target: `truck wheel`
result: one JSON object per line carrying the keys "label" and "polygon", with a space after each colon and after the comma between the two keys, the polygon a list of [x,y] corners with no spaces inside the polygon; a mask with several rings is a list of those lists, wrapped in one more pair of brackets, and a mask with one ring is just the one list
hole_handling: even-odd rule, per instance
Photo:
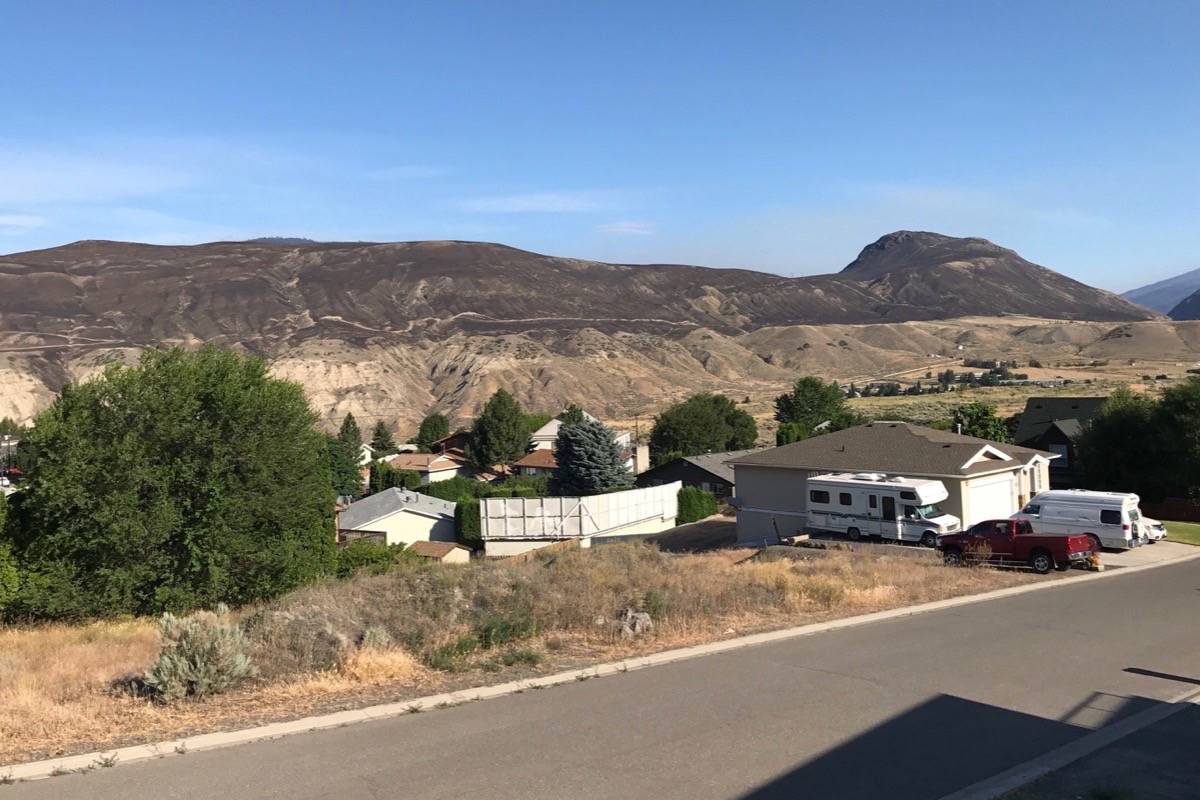
{"label": "truck wheel", "polygon": [[920,545],[928,548],[934,548],[937,543],[937,535],[931,531],[927,531],[921,536]]}
{"label": "truck wheel", "polygon": [[1055,562],[1052,556],[1047,552],[1043,550],[1033,552],[1029,559],[1029,565],[1033,571],[1039,574],[1046,574],[1055,567]]}
{"label": "truck wheel", "polygon": [[861,531],[856,527],[849,527],[846,532],[848,538],[852,541],[859,541],[861,537]]}
{"label": "truck wheel", "polygon": [[957,549],[949,549],[943,552],[943,561],[946,566],[955,567],[962,566],[964,563],[963,557],[961,551]]}

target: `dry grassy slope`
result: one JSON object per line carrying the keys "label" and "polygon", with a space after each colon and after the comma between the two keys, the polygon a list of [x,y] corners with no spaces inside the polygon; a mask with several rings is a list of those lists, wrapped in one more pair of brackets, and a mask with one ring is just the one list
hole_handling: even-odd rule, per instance
{"label": "dry grassy slope", "polygon": [[[380,418],[408,434],[426,412],[439,409],[461,422],[477,411],[496,388],[506,387],[529,409],[551,411],[574,401],[614,421],[644,418],[675,400],[696,391],[711,390],[754,399],[755,408],[800,375],[863,381],[906,371],[917,377],[967,358],[1039,358],[1048,365],[1111,358],[1113,379],[1135,379],[1144,371],[1180,374],[1200,358],[1200,322],[1151,321],[1127,323],[1070,322],[1017,318],[968,318],[959,320],[868,325],[773,326],[733,337],[703,328],[675,337],[643,332],[606,332],[586,327],[572,332],[540,331],[499,335],[448,334],[438,341],[406,341],[377,336],[363,346],[338,339],[311,338],[297,344],[273,361],[275,373],[304,384],[314,405],[331,424],[347,411],[370,423]],[[119,349],[0,354],[0,415],[26,419],[49,402],[64,379],[85,379],[111,360],[132,360],[135,349]],[[1129,358],[1156,366],[1128,366]],[[1063,369],[1047,369],[1044,378],[1063,373]]]}

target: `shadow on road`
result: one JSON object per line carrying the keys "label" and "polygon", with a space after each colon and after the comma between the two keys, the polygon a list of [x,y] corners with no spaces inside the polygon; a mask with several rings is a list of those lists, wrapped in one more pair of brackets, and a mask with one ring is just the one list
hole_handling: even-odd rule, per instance
{"label": "shadow on road", "polygon": [[1142,698],[1121,698],[1097,693],[1071,711],[1067,720],[1051,720],[943,694],[890,720],[744,795],[745,800],[821,799],[840,800],[931,800],[985,779],[1044,754],[1088,733],[1090,729],[1071,722],[1086,708],[1091,708],[1098,699],[1112,699],[1102,704],[1106,724],[1156,703]]}

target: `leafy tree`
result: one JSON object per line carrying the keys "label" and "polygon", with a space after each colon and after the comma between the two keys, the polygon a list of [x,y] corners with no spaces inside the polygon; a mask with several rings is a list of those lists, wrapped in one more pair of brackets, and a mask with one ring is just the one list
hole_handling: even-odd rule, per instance
{"label": "leafy tree", "polygon": [[523,415],[526,433],[526,440],[534,432],[546,424],[554,418],[551,415],[543,413],[527,413]]}
{"label": "leafy tree", "polygon": [[573,424],[578,424],[584,422],[586,418],[581,408],[575,404],[571,404],[560,414],[558,418],[564,425]]}
{"label": "leafy tree", "polygon": [[477,548],[482,542],[480,504],[479,499],[472,497],[457,501],[455,506],[456,538],[464,544]]}
{"label": "leafy tree", "polygon": [[845,394],[836,383],[825,383],[816,377],[804,377],[795,382],[791,392],[779,396],[775,402],[775,419],[781,423],[794,423],[802,426],[811,434],[817,426],[824,422],[831,421],[847,410]]}
{"label": "leafy tree", "polygon": [[414,442],[425,452],[429,452],[432,448],[433,443],[449,435],[449,426],[447,418],[438,412],[427,416],[421,422]]}
{"label": "leafy tree", "polygon": [[677,523],[685,524],[707,518],[717,512],[718,506],[715,496],[709,492],[694,486],[683,486],[678,493],[678,510]]}
{"label": "leafy tree", "polygon": [[1163,394],[1154,413],[1154,433],[1149,442],[1162,441],[1162,454],[1166,458],[1159,458],[1158,464],[1171,464],[1171,469],[1158,468],[1163,488],[1168,495],[1174,497],[1196,497],[1200,492],[1200,378],[1193,377],[1180,384],[1167,389]]}
{"label": "leafy tree", "polygon": [[373,430],[372,439],[370,444],[375,456],[380,456],[395,451],[396,447],[392,433],[386,424],[380,419],[376,424]]}
{"label": "leafy tree", "polygon": [[508,464],[521,458],[528,446],[529,432],[524,414],[515,399],[505,389],[499,389],[488,401],[479,417],[474,421],[466,454],[469,461],[479,469],[487,469],[497,464]]}
{"label": "leafy tree", "polygon": [[1163,479],[1168,468],[1164,467],[1163,438],[1156,430],[1157,403],[1153,399],[1133,393],[1128,387],[1120,387],[1109,396],[1099,413],[1076,439],[1076,453],[1088,487],[1099,490],[1134,491],[1146,498],[1158,500],[1167,494]]}
{"label": "leafy tree", "polygon": [[981,402],[973,402],[956,407],[952,421],[952,429],[965,435],[1000,442],[1008,442],[1012,440],[1006,420],[998,416],[994,405]]}
{"label": "leafy tree", "polygon": [[329,461],[333,485],[338,495],[357,496],[362,493],[362,483],[359,464],[362,444],[361,434],[353,415],[348,413],[343,420],[337,435],[328,441]]}
{"label": "leafy tree", "polygon": [[8,503],[6,497],[0,492],[0,616],[6,607],[16,596],[19,584],[19,573],[6,532],[6,524],[8,516]]}
{"label": "leafy tree", "polygon": [[390,488],[417,489],[421,484],[420,474],[415,471],[398,469],[385,462],[375,461],[370,466],[368,485],[368,493],[373,494]]}
{"label": "leafy tree", "polygon": [[211,346],[189,354],[179,349],[145,352],[136,368],[113,364],[97,379],[68,388],[37,420],[29,435],[36,459],[15,511],[14,551],[25,575],[15,608],[22,617],[85,617],[153,613],[226,603],[242,604],[288,591],[333,568],[333,492],[316,420],[299,385],[269,376],[266,363]]}
{"label": "leafy tree", "polygon": [[586,420],[580,423],[561,426],[556,441],[555,452],[557,464],[555,481],[559,491],[566,495],[591,495],[628,489],[633,486],[633,476],[625,463],[612,431],[596,420]]}
{"label": "leafy tree", "polygon": [[21,437],[26,431],[25,427],[9,417],[0,418],[0,436],[7,435]]}
{"label": "leafy tree", "polygon": [[808,427],[801,423],[789,422],[781,423],[776,433],[776,445],[781,446],[803,440],[809,438],[812,433]]}
{"label": "leafy tree", "polygon": [[757,438],[757,427],[753,418],[723,394],[700,393],[674,405],[657,415],[650,436],[650,447],[655,465],[665,463],[678,457],[741,449],[752,447]]}

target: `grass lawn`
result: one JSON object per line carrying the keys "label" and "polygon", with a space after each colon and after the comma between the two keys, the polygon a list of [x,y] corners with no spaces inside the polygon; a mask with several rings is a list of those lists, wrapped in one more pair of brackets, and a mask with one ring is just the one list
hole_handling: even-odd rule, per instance
{"label": "grass lawn", "polygon": [[1167,541],[1175,541],[1193,545],[1200,545],[1200,524],[1196,523],[1166,521],[1164,523],[1167,529],[1168,536]]}

